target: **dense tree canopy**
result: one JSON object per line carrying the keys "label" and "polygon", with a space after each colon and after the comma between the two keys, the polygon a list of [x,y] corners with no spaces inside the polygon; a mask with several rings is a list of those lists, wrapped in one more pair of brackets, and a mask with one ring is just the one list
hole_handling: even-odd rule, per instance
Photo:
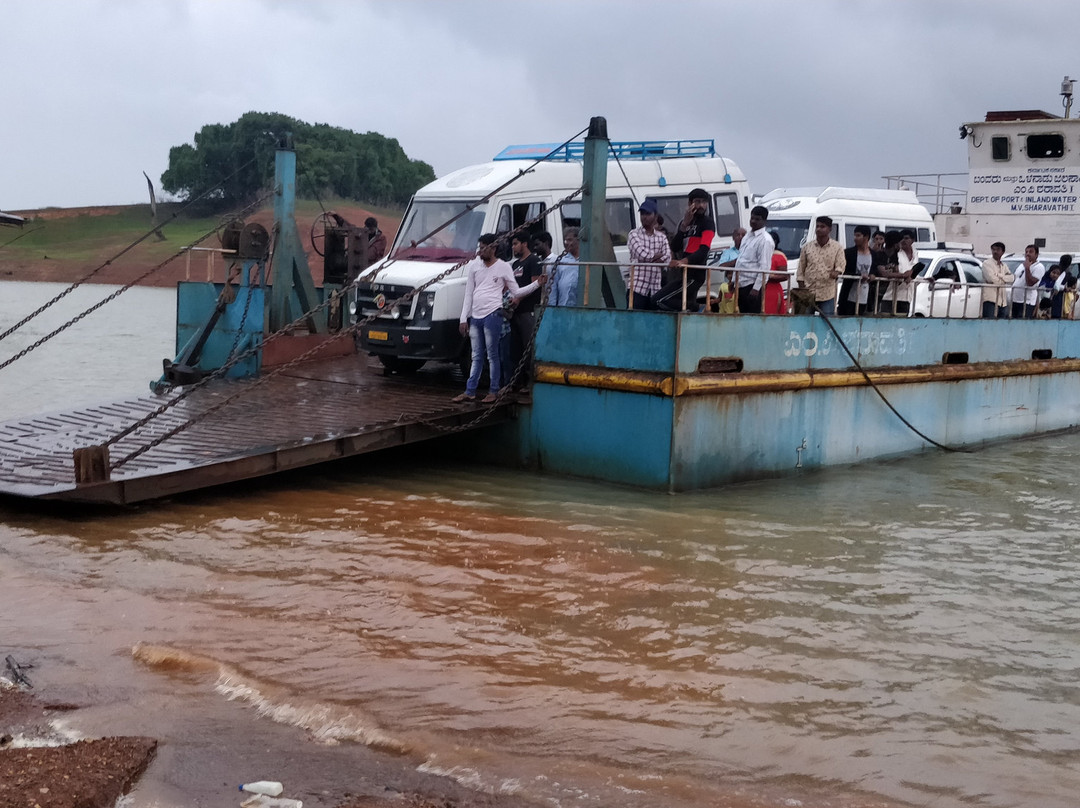
{"label": "dense tree canopy", "polygon": [[272,184],[274,169],[274,152],[280,136],[291,134],[297,155],[297,195],[305,197],[328,195],[378,204],[404,204],[415,190],[434,179],[432,167],[422,161],[409,159],[396,140],[374,132],[360,133],[324,124],[309,124],[282,114],[249,112],[230,124],[208,124],[195,134],[194,143],[171,147],[169,155],[169,166],[161,178],[162,189],[186,199],[199,196],[211,189],[216,189],[209,197],[224,205],[244,204]]}

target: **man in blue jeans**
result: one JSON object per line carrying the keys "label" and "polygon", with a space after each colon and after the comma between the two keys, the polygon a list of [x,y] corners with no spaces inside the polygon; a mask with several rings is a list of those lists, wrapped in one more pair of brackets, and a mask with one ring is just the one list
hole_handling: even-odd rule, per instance
{"label": "man in blue jeans", "polygon": [[510,265],[497,257],[496,235],[488,233],[479,237],[476,257],[465,267],[466,285],[459,327],[462,336],[468,333],[471,343],[471,368],[465,392],[452,399],[456,403],[472,402],[476,399],[485,353],[488,361],[491,382],[490,391],[481,403],[490,404],[497,400],[501,375],[500,344],[504,319],[501,314],[504,290],[517,300],[533,292],[547,280],[543,274],[524,287],[518,287]]}

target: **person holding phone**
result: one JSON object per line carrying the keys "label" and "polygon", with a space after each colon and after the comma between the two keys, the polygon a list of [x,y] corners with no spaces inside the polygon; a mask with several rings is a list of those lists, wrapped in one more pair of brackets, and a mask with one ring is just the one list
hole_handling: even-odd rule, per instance
{"label": "person holding phone", "polygon": [[687,209],[678,225],[676,240],[681,244],[684,257],[675,264],[676,276],[653,296],[653,303],[659,310],[676,311],[682,310],[683,290],[683,268],[686,275],[686,310],[696,311],[698,307],[697,294],[706,277],[706,263],[715,233],[714,221],[709,213],[710,199],[708,192],[701,188],[695,188],[689,192]]}

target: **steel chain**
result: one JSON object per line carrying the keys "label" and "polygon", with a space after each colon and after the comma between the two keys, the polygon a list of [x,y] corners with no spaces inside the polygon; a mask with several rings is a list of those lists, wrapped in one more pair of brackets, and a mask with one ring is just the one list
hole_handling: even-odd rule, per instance
{"label": "steel chain", "polygon": [[[212,381],[223,376],[234,366],[263,348],[270,342],[287,333],[336,301],[345,297],[346,293],[359,283],[360,277],[331,295],[325,301],[267,337],[260,343],[229,360],[222,366],[105,442],[104,447],[112,446],[184,400]],[[377,320],[379,315],[369,315],[337,333],[328,340],[312,348],[266,374],[206,410],[132,452],[110,465],[110,470],[115,470],[218,411],[236,399],[319,352],[327,345],[345,336],[355,334],[363,327]],[[459,262],[385,306],[392,309],[410,300],[418,294],[463,267],[473,259],[469,258]],[[581,186],[541,214],[523,223],[504,237],[509,238],[534,224],[574,199],[585,189]],[[491,416],[484,415],[479,421]]]}
{"label": "steel chain", "polygon": [[[0,371],[80,321],[87,316],[157,272],[185,252],[180,250],[132,281],[120,287],[106,297],[7,359],[0,363]],[[263,203],[271,194],[267,194],[255,201],[235,215],[233,219],[238,219]],[[215,228],[197,239],[191,246],[198,244],[215,234],[219,228]],[[73,286],[55,298],[54,302],[77,287]],[[50,303],[38,309],[40,313],[52,303]],[[25,322],[32,318],[25,318]],[[10,333],[13,329],[5,333]]]}
{"label": "steel chain", "polygon": [[257,265],[250,268],[249,273],[247,287],[247,293],[244,307],[238,327],[236,336],[228,354],[226,358],[231,358],[235,353],[240,344],[253,296],[255,285],[252,283],[251,274],[258,270]]}
{"label": "steel chain", "polygon": [[554,271],[550,279],[543,289],[537,316],[534,321],[533,327],[520,359],[507,385],[498,390],[496,402],[482,411],[481,415],[465,424],[448,427],[429,421],[418,422],[445,434],[451,434],[469,429],[491,417],[495,411],[495,405],[500,404],[508,397],[513,395],[513,390],[522,373],[532,358],[536,338],[542,319],[548,308],[547,302],[554,277],[557,272],[559,260],[566,254],[564,250],[556,259],[553,265]]}
{"label": "steel chain", "polygon": [[[0,342],[4,339],[68,295],[136,246],[170,223],[190,207],[216,190],[255,162],[254,158],[218,184],[188,202],[182,207],[172,213],[167,221],[148,231],[129,245],[75,282],[27,316],[0,334]],[[200,243],[218,230],[220,226],[194,243]],[[178,257],[183,251],[168,258],[166,263]],[[272,193],[262,197],[259,204],[273,194]],[[11,363],[7,361],[0,369]],[[154,271],[164,266],[159,265]],[[141,277],[146,278],[150,273]]]}

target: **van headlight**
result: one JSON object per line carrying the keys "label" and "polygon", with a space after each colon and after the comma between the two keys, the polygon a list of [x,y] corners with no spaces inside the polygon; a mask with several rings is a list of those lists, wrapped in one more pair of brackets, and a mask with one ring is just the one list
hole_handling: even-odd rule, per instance
{"label": "van headlight", "polygon": [[422,292],[418,297],[416,308],[416,313],[413,319],[414,324],[427,323],[431,322],[436,292]]}

